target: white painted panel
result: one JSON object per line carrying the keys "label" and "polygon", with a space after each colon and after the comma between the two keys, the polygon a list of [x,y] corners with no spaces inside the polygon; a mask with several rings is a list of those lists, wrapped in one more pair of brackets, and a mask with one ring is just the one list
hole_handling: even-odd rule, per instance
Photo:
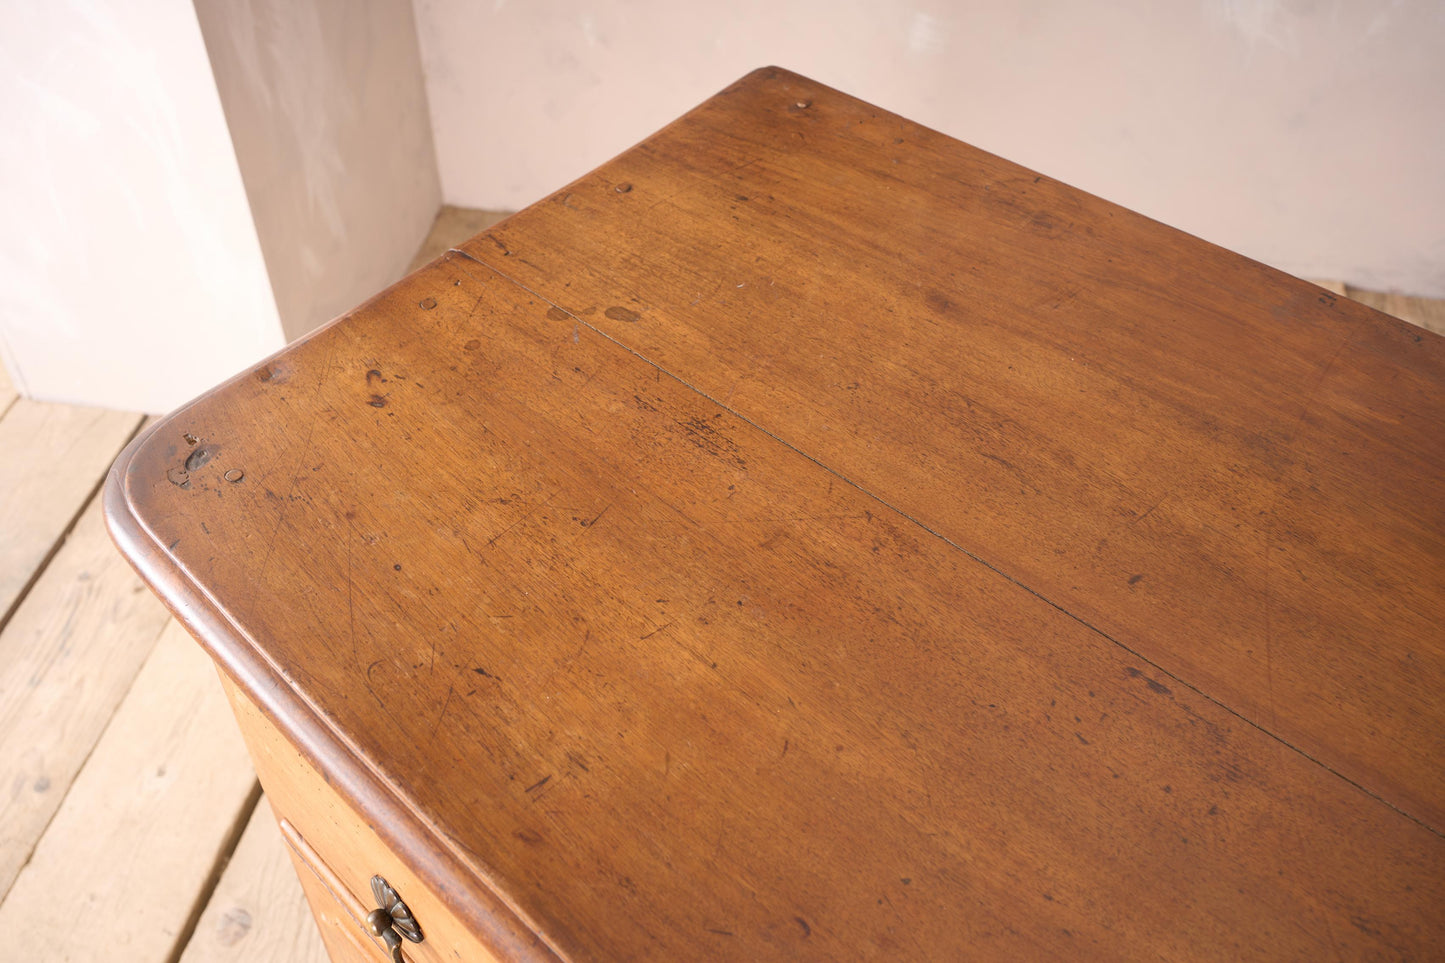
{"label": "white painted panel", "polygon": [[440,191],[414,21],[408,0],[195,0],[283,325],[292,339],[356,305],[400,277],[429,230],[440,204]]}
{"label": "white painted panel", "polygon": [[754,67],[779,64],[1233,249],[1306,276],[1341,277],[1360,285],[1445,296],[1445,9],[1440,0],[1202,0],[1193,3],[951,0],[739,0],[700,2],[671,0],[414,0],[445,201],[494,209],[523,207],[608,159]]}
{"label": "white painted panel", "polygon": [[185,0],[22,0],[0,7],[0,244],[0,345],[19,389],[33,397],[148,411],[166,411],[283,345],[282,332],[194,10]]}

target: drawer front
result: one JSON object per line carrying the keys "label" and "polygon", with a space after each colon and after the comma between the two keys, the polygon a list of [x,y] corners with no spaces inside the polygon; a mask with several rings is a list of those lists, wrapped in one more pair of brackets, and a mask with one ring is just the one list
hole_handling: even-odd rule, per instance
{"label": "drawer front", "polygon": [[280,822],[290,856],[330,959],[334,963],[383,963],[384,951],[369,938],[353,907],[345,905],[343,898],[332,886],[314,853],[306,853],[304,845],[298,846],[299,834],[283,817]]}
{"label": "drawer front", "polygon": [[425,936],[422,943],[403,942],[403,954],[408,963],[496,963],[500,958],[478,940],[383,842],[264,715],[222,672],[223,685],[241,728],[258,775],[280,825],[334,963],[390,960],[381,943],[364,925],[364,916],[376,907],[369,885],[372,875],[383,875],[407,904]]}

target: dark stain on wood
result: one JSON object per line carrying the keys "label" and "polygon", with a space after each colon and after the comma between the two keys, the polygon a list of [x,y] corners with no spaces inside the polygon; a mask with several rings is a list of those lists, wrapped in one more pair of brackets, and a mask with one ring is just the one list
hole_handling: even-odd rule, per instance
{"label": "dark stain on wood", "polygon": [[605,317],[615,320],[625,322],[636,322],[641,319],[641,315],[635,311],[619,306],[613,306],[607,308],[604,312]]}

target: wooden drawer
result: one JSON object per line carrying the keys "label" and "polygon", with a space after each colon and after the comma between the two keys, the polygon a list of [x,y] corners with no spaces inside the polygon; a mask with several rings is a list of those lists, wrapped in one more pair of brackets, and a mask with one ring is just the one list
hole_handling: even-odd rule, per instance
{"label": "wooden drawer", "polygon": [[377,906],[368,885],[372,875],[381,875],[397,890],[422,928],[423,942],[403,944],[404,958],[412,963],[461,960],[488,963],[499,958],[460,922],[336,792],[223,671],[221,680],[239,723],[259,777],[268,796],[331,957],[335,963],[366,963],[391,959],[381,943],[366,927],[365,916]]}
{"label": "wooden drawer", "polygon": [[358,914],[362,906],[347,894],[340,893],[334,876],[288,821],[281,817],[280,825],[292,861],[332,963],[371,963],[384,959],[384,955],[363,927],[364,913]]}

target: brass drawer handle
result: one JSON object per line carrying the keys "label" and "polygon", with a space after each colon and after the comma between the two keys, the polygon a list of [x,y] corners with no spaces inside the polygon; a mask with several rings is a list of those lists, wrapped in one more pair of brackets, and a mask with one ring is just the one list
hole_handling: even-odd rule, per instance
{"label": "brass drawer handle", "polygon": [[372,892],[379,907],[367,916],[366,921],[373,934],[382,939],[394,963],[405,963],[401,951],[401,940],[403,936],[411,942],[420,943],[424,940],[422,931],[410,910],[392,886],[381,875],[374,875],[370,881]]}

